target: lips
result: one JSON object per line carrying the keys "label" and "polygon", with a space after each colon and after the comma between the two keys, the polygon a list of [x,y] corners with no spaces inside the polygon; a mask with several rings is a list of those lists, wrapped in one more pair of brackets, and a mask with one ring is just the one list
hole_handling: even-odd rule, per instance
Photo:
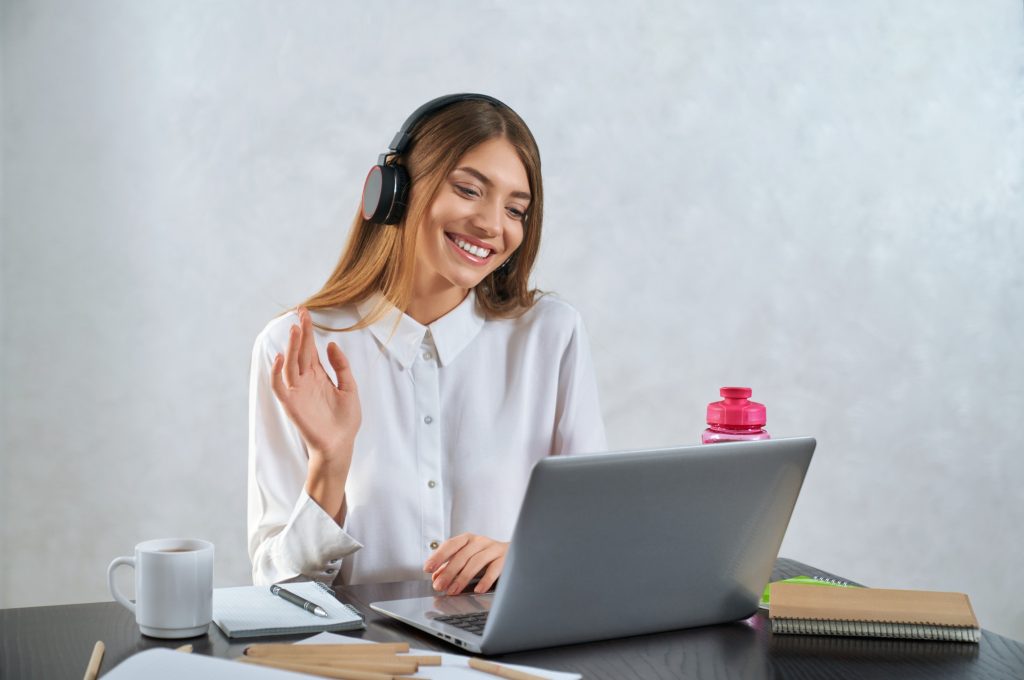
{"label": "lips", "polygon": [[462,236],[446,232],[445,235],[452,249],[467,261],[473,264],[483,264],[488,262],[494,252],[491,248],[473,242]]}

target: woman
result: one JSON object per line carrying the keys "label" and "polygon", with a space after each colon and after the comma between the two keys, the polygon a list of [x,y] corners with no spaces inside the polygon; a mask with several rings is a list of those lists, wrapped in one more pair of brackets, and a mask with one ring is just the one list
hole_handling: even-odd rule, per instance
{"label": "woman", "polygon": [[[585,330],[577,312],[564,302],[529,288],[528,280],[540,243],[543,199],[539,153],[530,130],[511,109],[489,96],[466,94],[433,99],[412,115],[368,179],[364,200],[339,263],[322,289],[297,309],[271,321],[256,339],[251,369],[248,534],[254,581],[259,584],[304,579],[343,584],[417,579],[429,572],[436,590],[460,593],[478,576],[475,592],[486,592],[498,578],[532,465],[543,456],[605,450],[605,439]],[[407,207],[399,184],[395,212],[407,208],[398,220],[376,209],[374,175],[405,170],[410,182]]]}

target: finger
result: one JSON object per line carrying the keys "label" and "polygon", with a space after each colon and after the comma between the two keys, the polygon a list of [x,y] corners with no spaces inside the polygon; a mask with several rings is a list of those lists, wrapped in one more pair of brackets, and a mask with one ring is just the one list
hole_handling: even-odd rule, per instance
{"label": "finger", "polygon": [[347,358],[336,343],[332,342],[327,345],[327,353],[328,359],[336,375],[337,381],[337,386],[340,390],[348,392],[357,392],[357,386]]}
{"label": "finger", "polygon": [[440,566],[449,560],[451,557],[468,544],[473,535],[469,534],[462,534],[445,541],[430,555],[424,565],[424,572],[433,572]]}
{"label": "finger", "polygon": [[474,589],[475,593],[484,593],[490,590],[502,572],[505,559],[505,555],[503,555],[490,563]]}
{"label": "finger", "polygon": [[299,326],[293,325],[290,330],[288,346],[286,350],[284,369],[285,384],[289,387],[296,385],[300,374],[299,367],[298,353],[299,345]]}
{"label": "finger", "polygon": [[443,589],[439,584],[439,579],[441,579],[445,573],[447,564],[445,564],[438,568],[432,575],[432,585],[434,589],[439,591]]}
{"label": "finger", "polygon": [[[475,535],[467,545],[449,558],[446,567],[446,575],[438,579],[437,584],[442,589],[450,589],[457,579],[462,576],[466,566],[476,555],[490,546],[489,540]],[[463,588],[468,580],[475,574],[467,574],[463,581]]]}
{"label": "finger", "polygon": [[275,357],[271,369],[271,383],[272,389],[277,398],[283,402],[287,396],[287,389],[284,382],[282,371],[285,362],[282,355],[279,352]]}
{"label": "finger", "polygon": [[501,550],[499,546],[493,544],[476,553],[466,562],[464,567],[452,581],[447,590],[447,594],[454,595],[463,591],[472,579],[482,572],[487,566],[501,555]]}
{"label": "finger", "polygon": [[311,318],[307,309],[303,307],[299,307],[298,311],[300,324],[300,331],[298,353],[298,364],[300,374],[304,374],[313,369],[313,363],[317,356],[313,335]]}

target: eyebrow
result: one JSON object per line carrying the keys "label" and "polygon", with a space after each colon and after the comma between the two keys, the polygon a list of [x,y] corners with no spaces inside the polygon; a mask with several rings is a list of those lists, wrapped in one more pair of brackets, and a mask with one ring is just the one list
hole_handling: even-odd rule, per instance
{"label": "eyebrow", "polygon": [[[465,172],[475,177],[480,181],[488,186],[493,186],[493,182],[485,175],[474,168],[467,166],[460,166],[455,170]],[[511,192],[512,197],[524,199],[528,201],[531,200],[531,196],[528,192],[518,191]]]}

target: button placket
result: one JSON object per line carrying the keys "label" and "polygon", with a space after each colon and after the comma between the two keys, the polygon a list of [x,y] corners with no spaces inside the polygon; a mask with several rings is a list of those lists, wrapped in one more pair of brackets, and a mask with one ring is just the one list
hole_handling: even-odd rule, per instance
{"label": "button placket", "polygon": [[440,483],[442,459],[440,417],[439,366],[435,360],[436,352],[429,330],[423,340],[416,360],[413,364],[415,399],[419,423],[416,429],[418,475],[421,481],[421,543],[424,559],[443,542],[445,527],[444,506]]}

